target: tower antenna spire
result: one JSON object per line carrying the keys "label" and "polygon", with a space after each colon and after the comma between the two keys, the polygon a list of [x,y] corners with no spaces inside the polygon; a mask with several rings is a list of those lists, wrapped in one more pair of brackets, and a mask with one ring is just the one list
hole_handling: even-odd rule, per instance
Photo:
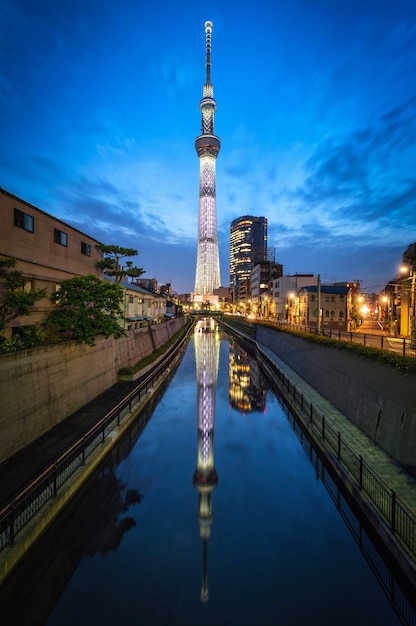
{"label": "tower antenna spire", "polygon": [[212,27],[213,25],[211,21],[205,21],[206,44],[206,84],[210,84],[211,80],[211,39]]}

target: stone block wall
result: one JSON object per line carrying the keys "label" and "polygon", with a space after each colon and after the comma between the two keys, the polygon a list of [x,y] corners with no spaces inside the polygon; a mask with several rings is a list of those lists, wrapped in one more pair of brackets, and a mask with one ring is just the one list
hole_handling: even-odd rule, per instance
{"label": "stone block wall", "polygon": [[97,337],[96,345],[92,347],[71,342],[4,355],[0,356],[0,462],[5,460],[42,435],[64,419],[102,393],[118,381],[118,372],[121,367],[133,365],[167,342],[186,322],[186,317],[169,320],[164,323],[129,331],[127,337],[123,337],[118,340]]}

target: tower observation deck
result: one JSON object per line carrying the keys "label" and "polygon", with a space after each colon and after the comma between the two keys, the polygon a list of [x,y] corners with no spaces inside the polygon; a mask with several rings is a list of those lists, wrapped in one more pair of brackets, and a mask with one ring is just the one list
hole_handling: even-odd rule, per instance
{"label": "tower observation deck", "polygon": [[220,278],[216,206],[216,159],[220,150],[220,138],[214,134],[214,115],[216,108],[216,102],[213,96],[213,86],[211,82],[211,44],[212,22],[208,21],[205,23],[206,43],[206,81],[203,87],[203,96],[200,102],[200,108],[202,115],[202,133],[195,139],[195,147],[199,158],[200,169],[198,231],[197,262],[196,266],[195,295],[206,297],[213,294],[214,289],[220,287]]}

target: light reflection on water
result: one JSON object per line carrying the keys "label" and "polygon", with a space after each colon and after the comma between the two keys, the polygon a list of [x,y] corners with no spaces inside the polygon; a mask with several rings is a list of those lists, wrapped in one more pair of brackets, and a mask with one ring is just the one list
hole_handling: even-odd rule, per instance
{"label": "light reflection on water", "polygon": [[[20,624],[43,624],[64,626],[68,624],[219,625],[379,625],[401,624],[322,483],[318,471],[302,447],[280,405],[251,359],[211,323],[208,328],[201,322],[176,373],[152,415],[144,415],[128,435],[47,534],[8,587],[8,600],[14,604]],[[17,599],[25,588],[25,608]]]}

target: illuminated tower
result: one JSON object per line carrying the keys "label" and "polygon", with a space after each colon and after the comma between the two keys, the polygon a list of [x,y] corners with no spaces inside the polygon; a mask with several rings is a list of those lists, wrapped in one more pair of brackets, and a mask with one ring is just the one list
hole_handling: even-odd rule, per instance
{"label": "illuminated tower", "polygon": [[205,23],[206,41],[206,81],[203,87],[203,97],[200,102],[200,109],[202,113],[202,134],[195,139],[195,145],[200,164],[199,208],[198,221],[198,239],[195,290],[195,294],[203,296],[213,294],[214,289],[220,288],[220,276],[216,208],[216,159],[220,150],[220,139],[214,133],[214,113],[216,109],[216,102],[213,96],[213,87],[210,76],[211,68],[211,44],[212,22],[208,21]]}
{"label": "illuminated tower", "polygon": [[201,601],[206,602],[208,598],[207,566],[208,544],[213,520],[212,509],[212,492],[218,484],[218,478],[214,463],[214,424],[216,393],[219,359],[219,338],[215,332],[215,324],[212,318],[198,321],[194,336],[197,377],[198,444],[198,459],[193,478],[193,484],[199,492],[199,499],[198,520],[203,552]]}

